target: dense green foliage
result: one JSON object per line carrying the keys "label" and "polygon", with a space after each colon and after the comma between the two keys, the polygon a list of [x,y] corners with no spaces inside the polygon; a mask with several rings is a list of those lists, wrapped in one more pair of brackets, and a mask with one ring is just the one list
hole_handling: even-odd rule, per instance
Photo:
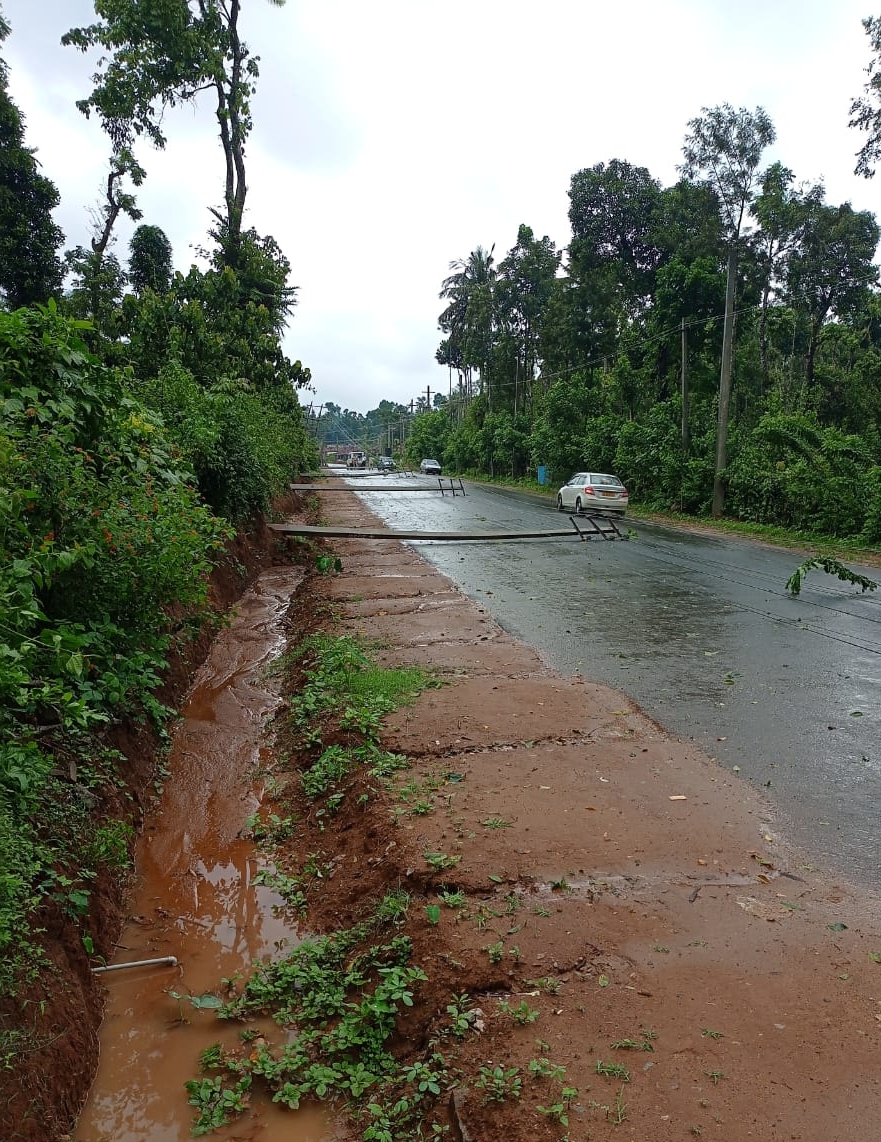
{"label": "dense green foliage", "polygon": [[[126,391],[120,372],[106,367],[87,351],[76,324],[50,308],[0,312],[0,398],[3,410],[0,455],[0,811],[4,849],[0,866],[0,948],[21,935],[28,908],[63,882],[85,893],[79,861],[88,847],[77,831],[86,828],[90,795],[71,793],[70,774],[75,774],[79,791],[102,779],[107,755],[95,735],[102,725],[125,714],[163,715],[153,696],[170,637],[164,609],[174,603],[190,610],[205,604],[206,573],[228,530],[203,504],[191,474],[158,416]],[[6,954],[0,987],[9,987],[15,959]],[[69,766],[66,785],[58,779],[58,758]],[[58,812],[65,803],[76,812]]]}
{"label": "dense green foliage", "polygon": [[[89,931],[90,886],[101,869],[126,864],[131,832],[128,821],[106,818],[125,783],[124,758],[106,747],[104,729],[124,718],[147,719],[160,730],[169,713],[156,698],[170,647],[193,636],[209,619],[208,576],[237,524],[265,511],[296,474],[316,461],[296,392],[309,382],[309,372],[282,352],[281,336],[296,299],[288,261],[274,241],[219,217],[204,254],[207,268],[174,273],[171,244],[159,226],[143,225],[134,233],[127,270],[110,250],[117,216],[142,217],[123,180],[139,185],[145,176],[128,145],[139,131],[111,115],[106,124],[113,146],[106,190],[90,245],[67,251],[67,291],[61,290],[60,234],[50,217],[59,197],[24,146],[21,118],[6,96],[5,67],[0,60],[0,458],[0,1003],[5,1011],[28,972],[40,970],[29,943],[38,911],[49,903],[79,927],[86,952],[99,945],[99,934]],[[115,81],[134,95],[158,61],[122,51]],[[101,4],[101,13],[129,20],[125,31],[138,41],[137,18],[182,7],[159,0],[151,5]],[[0,1027],[0,1067],[14,1051],[14,1033]],[[245,99],[257,72],[245,70],[236,99]],[[229,44],[230,29],[213,28],[221,44]],[[162,28],[170,43],[177,34],[173,23]]]}

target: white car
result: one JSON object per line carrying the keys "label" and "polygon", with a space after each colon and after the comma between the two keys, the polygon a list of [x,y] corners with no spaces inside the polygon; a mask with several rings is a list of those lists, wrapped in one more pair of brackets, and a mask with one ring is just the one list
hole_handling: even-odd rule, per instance
{"label": "white car", "polygon": [[585,511],[624,515],[628,505],[628,491],[620,479],[615,475],[592,472],[581,472],[575,474],[557,493],[557,509],[561,511],[568,510],[580,513]]}
{"label": "white car", "polygon": [[440,463],[433,459],[425,458],[420,461],[420,472],[424,474],[440,475],[442,470]]}

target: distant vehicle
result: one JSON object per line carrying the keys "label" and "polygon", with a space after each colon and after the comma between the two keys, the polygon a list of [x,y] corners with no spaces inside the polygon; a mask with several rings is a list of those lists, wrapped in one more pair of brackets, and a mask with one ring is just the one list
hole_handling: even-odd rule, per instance
{"label": "distant vehicle", "polygon": [[587,510],[624,516],[628,505],[629,493],[620,479],[615,475],[591,472],[576,473],[558,492],[557,499],[558,511],[569,510],[579,513]]}
{"label": "distant vehicle", "polygon": [[425,458],[420,461],[420,473],[425,474],[440,475],[442,470],[440,463],[433,459]]}
{"label": "distant vehicle", "polygon": [[393,458],[389,456],[380,456],[377,461],[377,468],[381,471],[394,471],[396,468],[396,464]]}
{"label": "distant vehicle", "polygon": [[367,461],[366,453],[362,451],[354,451],[350,453],[347,462],[347,468],[365,468]]}

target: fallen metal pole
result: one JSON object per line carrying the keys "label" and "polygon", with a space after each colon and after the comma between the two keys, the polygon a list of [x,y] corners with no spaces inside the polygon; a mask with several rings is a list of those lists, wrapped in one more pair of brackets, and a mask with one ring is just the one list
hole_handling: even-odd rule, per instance
{"label": "fallen metal pole", "polygon": [[150,966],[174,966],[178,964],[178,958],[172,955],[163,957],[113,964],[91,968],[91,971],[96,974],[131,968],[145,967]]}

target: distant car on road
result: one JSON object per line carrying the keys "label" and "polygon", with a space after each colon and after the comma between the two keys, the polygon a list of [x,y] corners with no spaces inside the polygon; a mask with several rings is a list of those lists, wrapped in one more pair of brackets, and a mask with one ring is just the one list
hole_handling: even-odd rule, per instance
{"label": "distant car on road", "polygon": [[366,453],[362,451],[354,451],[350,453],[347,462],[347,468],[362,468],[366,467],[367,460]]}
{"label": "distant car on road", "polygon": [[440,475],[442,470],[440,463],[434,459],[428,458],[423,458],[420,463],[420,473],[425,474]]}
{"label": "distant car on road", "polygon": [[558,511],[569,510],[578,513],[585,511],[593,511],[624,516],[628,505],[629,494],[622,481],[616,475],[592,472],[581,472],[576,474],[558,491],[557,500]]}
{"label": "distant car on road", "polygon": [[380,456],[377,461],[377,468],[381,471],[394,471],[396,468],[396,464],[393,458],[389,456]]}

